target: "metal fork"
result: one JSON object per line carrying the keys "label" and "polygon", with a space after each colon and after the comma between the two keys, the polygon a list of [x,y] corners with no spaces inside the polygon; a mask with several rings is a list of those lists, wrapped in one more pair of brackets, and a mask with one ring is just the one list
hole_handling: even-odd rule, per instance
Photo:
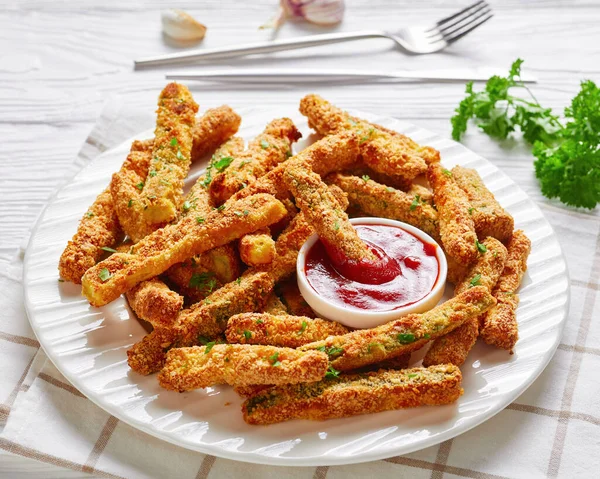
{"label": "metal fork", "polygon": [[136,68],[161,65],[182,63],[190,61],[213,60],[259,54],[331,44],[370,38],[389,38],[405,51],[412,54],[426,54],[440,51],[466,35],[490,19],[493,15],[491,8],[485,1],[481,0],[464,9],[433,24],[425,27],[411,27],[402,29],[396,32],[382,31],[362,31],[347,33],[335,33],[257,43],[245,46],[186,51],[138,60],[134,62]]}

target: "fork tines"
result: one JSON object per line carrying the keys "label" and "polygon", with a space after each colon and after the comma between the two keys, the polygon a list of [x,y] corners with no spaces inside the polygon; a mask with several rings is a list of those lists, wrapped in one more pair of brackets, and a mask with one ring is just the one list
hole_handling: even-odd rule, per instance
{"label": "fork tines", "polygon": [[430,40],[437,41],[439,36],[439,40],[443,40],[449,44],[454,42],[461,38],[490,19],[493,15],[492,9],[485,0],[481,0],[469,6],[455,14],[445,18],[437,22],[436,26],[429,31]]}

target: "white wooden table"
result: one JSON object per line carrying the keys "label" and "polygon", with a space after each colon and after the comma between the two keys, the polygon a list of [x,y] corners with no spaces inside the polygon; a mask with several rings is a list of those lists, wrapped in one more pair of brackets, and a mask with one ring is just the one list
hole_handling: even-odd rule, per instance
{"label": "white wooden table", "polygon": [[[164,82],[164,70],[133,71],[133,58],[178,50],[163,39],[160,29],[160,9],[170,6],[186,10],[209,28],[202,46],[211,47],[269,39],[271,32],[257,29],[275,12],[277,0],[143,1],[95,0],[76,2],[1,0],[0,6],[0,161],[2,172],[0,179],[0,261],[6,260],[23,244],[36,217],[80,147],[108,95],[115,94],[130,96],[133,103],[149,109]],[[600,80],[600,6],[592,0],[490,0],[496,15],[488,24],[444,53],[411,58],[398,52],[390,41],[374,40],[219,63],[214,66],[267,66],[372,69],[384,70],[470,66],[508,66],[517,56],[525,59],[525,68],[540,78],[534,92],[543,105],[562,109],[578,89],[580,79]],[[314,90],[342,107],[362,109],[413,121],[442,134],[449,135],[449,119],[463,94],[463,84],[401,83],[380,85],[341,85],[294,86],[190,85],[202,108],[228,103],[235,108],[258,105],[296,108],[302,95]],[[471,2],[467,1],[349,0],[344,21],[336,30],[347,31],[369,28],[394,29],[401,25],[436,20]],[[502,146],[475,132],[467,136],[464,143],[502,168],[540,204],[551,219],[560,206],[543,198],[533,177],[532,160],[527,148],[517,142],[506,141]],[[4,453],[0,455],[0,477],[90,477]],[[278,34],[281,38],[324,31],[311,25],[287,23]]]}

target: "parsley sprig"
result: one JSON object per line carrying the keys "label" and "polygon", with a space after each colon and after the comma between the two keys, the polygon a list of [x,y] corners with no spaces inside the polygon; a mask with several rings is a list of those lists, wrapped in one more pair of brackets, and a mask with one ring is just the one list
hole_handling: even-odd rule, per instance
{"label": "parsley sprig", "polygon": [[[542,193],[549,198],[557,198],[565,204],[593,209],[600,201],[600,90],[594,82],[587,80],[582,82],[580,91],[573,99],[570,107],[565,108],[564,115],[567,121],[564,125],[550,108],[544,108],[521,80],[520,76],[523,60],[517,59],[512,65],[507,77],[493,76],[487,82],[484,91],[474,91],[473,82],[466,83],[467,96],[461,101],[452,118],[452,137],[458,141],[466,131],[470,120],[474,119],[479,128],[494,139],[505,139],[518,128],[527,142],[533,145],[533,155],[537,158],[535,162],[535,172],[541,186]],[[525,92],[526,99],[513,94],[514,90]]]}

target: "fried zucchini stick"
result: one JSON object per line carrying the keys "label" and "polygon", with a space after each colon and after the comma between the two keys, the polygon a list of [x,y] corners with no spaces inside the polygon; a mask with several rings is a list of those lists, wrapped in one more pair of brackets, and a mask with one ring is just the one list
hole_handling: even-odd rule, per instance
{"label": "fried zucchini stick", "polygon": [[311,171],[308,163],[289,163],[285,171],[284,180],[296,200],[297,205],[303,213],[308,223],[312,225],[323,242],[340,250],[344,257],[352,261],[374,260],[375,256],[359,237],[356,231],[349,221],[347,214],[340,207],[339,203],[333,194],[321,180],[318,174]]}
{"label": "fried zucchini stick", "polygon": [[276,252],[275,241],[272,237],[268,228],[266,228],[244,236],[239,241],[239,253],[242,261],[249,266],[257,266],[271,263],[274,260]]}
{"label": "fried zucchini stick", "polygon": [[219,344],[172,349],[168,352],[165,365],[158,375],[159,383],[163,388],[182,392],[222,384],[229,384],[233,386],[242,386],[260,384],[285,384],[317,381],[323,378],[327,370],[328,364],[327,354],[317,351],[299,351],[289,348],[281,348],[270,346]]}
{"label": "fried zucchini stick", "polygon": [[452,174],[457,184],[466,194],[471,205],[470,210],[478,237],[483,239],[489,236],[494,237],[503,242],[510,240],[514,227],[514,221],[512,216],[504,210],[496,200],[494,196],[488,189],[479,175],[476,170],[459,166],[455,166],[452,170]]}
{"label": "fried zucchini stick", "polygon": [[434,191],[434,201],[437,208],[441,240],[445,251],[457,261],[467,264],[473,263],[477,256],[477,248],[476,244],[477,236],[472,218],[469,212],[470,204],[466,195],[457,185],[453,179],[450,171],[444,168],[438,163],[434,163],[429,166],[427,177]]}
{"label": "fried zucchini stick", "polygon": [[323,420],[428,405],[443,405],[455,402],[463,392],[461,385],[462,377],[460,370],[452,364],[427,368],[416,368],[399,371],[392,370],[361,374],[346,374],[308,384],[299,384],[274,387],[260,391],[245,401],[242,407],[244,420],[250,425],[271,424],[294,419]]}
{"label": "fried zucchini stick", "polygon": [[224,171],[216,175],[210,184],[210,193],[217,203],[223,203],[238,191],[244,188],[283,161],[292,156],[291,145],[302,136],[289,117],[275,120],[268,124],[264,131],[249,144],[247,150],[234,157]]}
{"label": "fried zucchini stick", "polygon": [[316,314],[310,307],[301,294],[297,284],[296,278],[292,277],[285,281],[276,285],[276,291],[281,295],[282,301],[286,307],[289,314],[297,316],[304,316],[312,318],[317,318]]}
{"label": "fried zucchini stick", "polygon": [[338,173],[334,173],[326,178],[326,181],[339,187],[348,194],[350,203],[358,205],[358,207],[369,215],[402,221],[417,227],[436,239],[439,239],[438,212],[431,206],[421,201],[419,195],[413,195],[378,183],[368,178],[361,178]]}
{"label": "fried zucchini stick", "polygon": [[207,110],[205,114],[197,120],[193,129],[193,146],[191,152],[191,161],[194,162],[211,153],[221,145],[236,134],[241,123],[241,117],[227,105],[224,105],[216,108]]}
{"label": "fried zucchini stick", "polygon": [[329,135],[348,130],[356,132],[360,139],[360,149],[364,162],[371,168],[386,175],[401,176],[409,180],[426,171],[428,162],[435,161],[439,158],[439,153],[431,148],[427,147],[422,147],[406,136],[399,134],[393,134],[363,120],[355,118],[316,95],[307,95],[300,102],[300,112],[308,118],[309,126],[322,135]]}
{"label": "fried zucchini stick", "polygon": [[481,335],[486,344],[494,345],[512,352],[518,338],[518,327],[516,312],[519,301],[519,296],[517,292],[527,268],[527,260],[531,247],[531,242],[521,230],[516,230],[508,244],[508,257],[503,271],[493,292],[498,302],[496,306],[486,313],[482,318]]}
{"label": "fried zucchini stick", "polygon": [[169,225],[151,234],[132,247],[132,254],[116,253],[88,270],[83,278],[83,293],[93,306],[100,306],[108,303],[140,282],[160,274],[173,265],[203,252],[227,243],[257,229],[263,228],[281,219],[286,213],[284,206],[272,196],[263,194],[252,196],[234,203],[228,208],[211,212],[207,217],[205,223],[199,224],[194,217],[188,216],[175,225]]}
{"label": "fried zucchini stick", "polygon": [[234,194],[229,201],[237,200],[256,193],[269,193],[281,200],[290,196],[283,178],[284,172],[290,162],[307,162],[312,170],[323,177],[332,172],[345,169],[356,162],[359,154],[358,138],[353,132],[346,132],[341,134],[329,136],[318,141],[303,150],[284,163],[279,165],[250,185]]}
{"label": "fried zucchini stick", "polygon": [[262,309],[274,286],[274,281],[268,273],[264,272],[249,270],[237,280],[227,284],[213,293],[204,300],[181,311],[176,322],[173,327],[156,329],[137,343],[127,352],[129,366],[136,372],[146,375],[159,371],[164,363],[167,350],[172,347],[186,347],[199,344],[202,338],[214,338],[224,331],[229,318],[237,313],[258,311]]}
{"label": "fried zucchini stick", "polygon": [[447,334],[468,320],[476,317],[485,312],[497,302],[484,286],[474,287],[422,314],[411,314],[372,329],[357,330],[342,336],[333,336],[321,341],[301,346],[301,350],[319,349],[328,353],[331,365],[335,370],[345,371],[354,369],[418,350],[429,341]]}
{"label": "fried zucchini stick", "polygon": [[[423,365],[427,366],[450,363],[460,367],[464,363],[470,351],[474,346],[479,335],[479,318],[475,316],[448,334],[435,340],[423,359]],[[480,246],[480,253],[478,258],[462,281],[455,286],[455,295],[461,294],[474,286],[482,286],[491,292],[498,280],[503,270],[507,257],[507,250],[501,242],[492,237],[488,237]]]}
{"label": "fried zucchini stick", "polygon": [[286,307],[277,295],[273,291],[268,298],[263,311],[265,313],[275,315],[287,315],[288,312]]}
{"label": "fried zucchini stick", "polygon": [[163,327],[172,325],[176,319],[183,306],[183,297],[173,291],[158,278],[153,278],[141,283],[126,293],[127,299],[129,304],[138,317],[150,322],[155,327]]}
{"label": "fried zucchini stick", "polygon": [[309,343],[325,339],[329,336],[343,335],[349,332],[347,328],[336,322],[320,319],[314,319],[306,317],[286,315],[275,315],[264,313],[243,313],[231,317],[228,322],[226,332],[226,338],[229,343],[250,344],[269,345],[283,347],[296,348]]}
{"label": "fried zucchini stick", "polygon": [[86,270],[92,267],[105,253],[104,248],[113,248],[123,235],[113,204],[110,192],[107,188],[97,198],[81,219],[76,233],[68,243],[60,258],[58,267],[61,278],[77,284],[81,284],[81,279]]}

